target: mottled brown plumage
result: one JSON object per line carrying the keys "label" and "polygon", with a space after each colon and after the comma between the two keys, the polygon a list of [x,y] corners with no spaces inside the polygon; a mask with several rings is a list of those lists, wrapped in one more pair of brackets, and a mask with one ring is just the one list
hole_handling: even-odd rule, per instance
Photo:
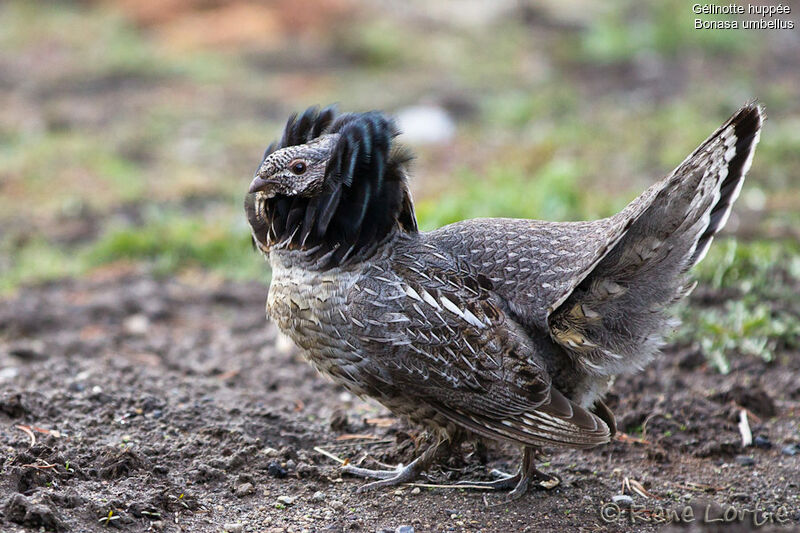
{"label": "mottled brown plumage", "polygon": [[367,489],[413,480],[455,439],[468,434],[518,444],[524,451],[519,473],[485,485],[492,488],[513,488],[512,497],[523,494],[532,479],[547,480],[534,466],[535,453],[541,446],[560,445],[583,449],[607,442],[615,430],[614,417],[601,399],[614,375],[639,369],[653,357],[671,320],[666,313],[668,306],[688,293],[687,271],[703,257],[715,233],[724,225],[751,161],[762,123],[761,108],[748,103],[675,169],[613,217],[595,221],[558,223],[510,219],[476,219],[453,224],[428,233],[418,232],[406,179],[407,153],[393,144],[397,132],[392,122],[379,112],[337,115],[332,109],[311,109],[289,121],[281,141],[268,148],[244,203],[255,244],[268,258],[273,270],[266,311],[282,331],[291,337],[315,367],[358,395],[373,397],[396,413],[431,429],[436,441],[411,465],[386,472],[346,466],[345,472],[382,479],[363,487]]}

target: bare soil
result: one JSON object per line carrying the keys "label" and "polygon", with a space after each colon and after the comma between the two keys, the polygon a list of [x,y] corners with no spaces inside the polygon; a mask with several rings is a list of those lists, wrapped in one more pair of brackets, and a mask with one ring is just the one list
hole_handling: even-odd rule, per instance
{"label": "bare soil", "polygon": [[[421,434],[377,405],[355,398],[316,374],[291,348],[281,347],[274,327],[263,318],[267,285],[222,283],[203,276],[161,279],[126,269],[108,269],[86,280],[60,282],[25,289],[0,305],[0,529],[4,531],[171,531],[394,531],[403,524],[419,531],[547,531],[664,530],[653,523],[661,509],[671,509],[684,519],[691,508],[693,529],[731,531],[751,529],[753,516],[746,513],[730,522],[704,523],[707,505],[710,519],[731,518],[731,510],[760,509],[759,519],[773,518],[763,530],[800,530],[800,446],[800,396],[800,353],[778,353],[773,363],[745,356],[734,358],[734,370],[726,377],[709,367],[697,349],[671,345],[647,371],[618,379],[609,396],[623,434],[610,444],[585,452],[552,449],[540,468],[559,475],[563,483],[553,490],[533,490],[519,501],[506,502],[501,494],[451,488],[404,487],[361,494],[355,491],[364,481],[340,475],[335,461],[314,449],[318,447],[340,458],[367,464],[409,462]],[[432,471],[426,483],[447,484],[459,480],[488,479],[491,468],[513,471],[517,460],[515,449],[465,445],[460,453]],[[743,448],[738,423],[743,409],[759,445]],[[616,506],[607,504],[620,493],[630,496],[637,510],[632,525],[629,513],[617,519],[613,514],[627,505],[625,497]]]}

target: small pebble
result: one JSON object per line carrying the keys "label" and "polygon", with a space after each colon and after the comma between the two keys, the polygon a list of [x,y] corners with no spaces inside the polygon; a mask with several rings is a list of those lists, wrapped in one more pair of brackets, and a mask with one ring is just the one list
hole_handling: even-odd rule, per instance
{"label": "small pebble", "polygon": [[395,533],[415,533],[415,529],[412,526],[408,525],[400,525],[395,529]]}
{"label": "small pebble", "polygon": [[757,435],[754,439],[753,443],[756,447],[764,449],[769,449],[772,447],[772,443],[770,442],[769,438],[762,435]]}
{"label": "small pebble", "polygon": [[796,444],[785,445],[781,450],[783,454],[791,456],[797,455],[800,451],[800,447]]}
{"label": "small pebble", "polygon": [[310,477],[318,475],[319,471],[318,467],[304,462],[297,463],[296,470],[297,474],[301,477]]}
{"label": "small pebble", "polygon": [[419,494],[421,493],[421,489],[419,487],[415,487],[411,490],[411,494],[415,494],[413,495]]}
{"label": "small pebble", "polygon": [[140,314],[136,314],[130,316],[124,320],[123,327],[128,334],[135,335],[145,335],[150,327],[149,319],[144,315]]}
{"label": "small pebble", "polygon": [[243,530],[243,524],[239,523],[227,523],[223,525],[223,530],[228,533],[241,533]]}
{"label": "small pebble", "polygon": [[288,474],[286,469],[283,468],[278,461],[270,461],[267,467],[268,474],[273,477],[280,479],[286,478]]}
{"label": "small pebble", "polygon": [[252,483],[243,483],[236,487],[235,491],[235,495],[240,498],[248,495],[254,493],[254,487]]}
{"label": "small pebble", "polygon": [[321,491],[317,491],[311,496],[311,501],[316,502],[321,502],[325,500],[325,494]]}
{"label": "small pebble", "polygon": [[619,494],[612,496],[612,502],[622,507],[629,507],[633,504],[633,500],[630,496],[622,494]]}
{"label": "small pebble", "polygon": [[287,495],[282,495],[277,498],[277,502],[286,505],[286,506],[293,505],[296,499],[296,497],[286,496]]}
{"label": "small pebble", "polygon": [[740,465],[745,466],[751,466],[755,464],[755,460],[752,457],[744,455],[739,455],[735,457],[735,462]]}
{"label": "small pebble", "polygon": [[266,447],[260,452],[262,453],[268,457],[275,457],[279,456],[280,452],[276,449],[271,447]]}

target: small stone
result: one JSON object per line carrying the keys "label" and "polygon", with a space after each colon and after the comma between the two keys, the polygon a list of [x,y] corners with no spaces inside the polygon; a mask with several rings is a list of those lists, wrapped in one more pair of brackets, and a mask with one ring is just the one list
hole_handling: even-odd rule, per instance
{"label": "small stone", "polygon": [[340,393],[338,398],[340,402],[346,403],[351,402],[354,400],[354,396],[348,392],[344,391]]}
{"label": "small stone", "polygon": [[313,502],[320,502],[324,501],[326,497],[323,491],[317,491],[312,495],[311,500]]}
{"label": "small stone", "polygon": [[408,525],[400,525],[395,529],[395,533],[415,533],[415,529],[412,526]]}
{"label": "small stone", "polygon": [[800,451],[800,447],[796,444],[791,444],[783,447],[781,451],[783,454],[791,456],[797,455]]}
{"label": "small stone", "polygon": [[622,494],[618,494],[613,496],[612,497],[612,502],[622,507],[629,507],[633,504],[633,500],[630,496]]}
{"label": "small stone", "polygon": [[753,443],[756,447],[764,449],[769,449],[772,447],[772,443],[770,442],[769,438],[762,435],[757,435],[754,439]]}
{"label": "small stone", "polygon": [[236,487],[235,491],[235,495],[240,498],[248,495],[253,493],[255,489],[253,483],[242,483]]}
{"label": "small stone", "polygon": [[319,469],[317,466],[303,462],[297,463],[296,471],[299,477],[303,478],[308,477],[314,477],[319,475]]}
{"label": "small stone", "polygon": [[227,533],[241,533],[243,530],[243,524],[239,523],[227,523],[223,525],[223,530]]}
{"label": "small stone", "polygon": [[266,447],[260,452],[262,453],[268,457],[278,457],[280,454],[279,450],[276,449],[271,447]]}
{"label": "small stone", "polygon": [[421,489],[419,487],[415,487],[411,490],[411,494],[415,494],[413,495],[419,494],[421,493]]}
{"label": "small stone", "polygon": [[19,374],[19,370],[15,367],[10,366],[0,370],[0,381],[8,381],[13,379]]}
{"label": "small stone", "polygon": [[267,471],[270,476],[280,479],[286,478],[288,474],[287,470],[282,467],[278,461],[270,461],[267,467]]}
{"label": "small stone", "polygon": [[296,463],[294,460],[290,459],[287,461],[286,462],[286,468],[287,470],[292,471],[296,469]]}
{"label": "small stone", "polygon": [[740,465],[745,466],[751,466],[755,464],[755,462],[754,458],[749,456],[743,455],[739,455],[735,457],[735,462]]}
{"label": "small stone", "polygon": [[336,409],[332,414],[330,420],[330,427],[332,431],[339,432],[343,432],[347,430],[349,423],[347,415],[345,411],[341,409]]}
{"label": "small stone", "polygon": [[123,323],[123,327],[128,334],[135,335],[145,335],[149,329],[150,323],[148,317],[142,314],[136,314],[127,318]]}
{"label": "small stone", "polygon": [[293,505],[296,499],[296,497],[289,496],[285,495],[283,495],[278,497],[276,501],[281,504],[288,506]]}

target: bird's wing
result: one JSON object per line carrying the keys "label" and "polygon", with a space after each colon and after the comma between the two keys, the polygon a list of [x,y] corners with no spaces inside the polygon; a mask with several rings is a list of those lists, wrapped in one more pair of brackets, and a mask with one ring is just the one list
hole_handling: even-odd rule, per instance
{"label": "bird's wing", "polygon": [[535,327],[545,334],[548,330],[548,318],[559,298],[569,294],[586,273],[590,271],[623,236],[626,220],[636,217],[645,208],[630,205],[624,212],[625,220],[620,216],[595,221],[575,222],[552,222],[522,219],[489,218],[468,220],[452,224],[421,235],[426,242],[448,251],[475,275],[483,275],[492,281],[495,292],[507,301],[515,318],[528,328]]}
{"label": "bird's wing", "polygon": [[379,399],[381,389],[391,388],[393,396],[400,394],[416,406],[424,405],[449,421],[483,436],[528,445],[559,444],[574,447],[589,447],[609,441],[609,428],[601,419],[575,404],[551,386],[549,376],[537,361],[529,340],[503,309],[501,302],[491,291],[491,283],[484,276],[472,277],[440,265],[448,260],[445,255],[432,252],[433,261],[425,261],[426,253],[399,253],[391,269],[383,270],[378,266],[353,287],[350,297],[350,314],[360,325],[359,344],[378,370],[373,370],[374,378],[383,382],[371,384]]}
{"label": "bird's wing", "polygon": [[714,236],[725,224],[751,163],[762,125],[762,111],[752,103],[742,108],[692,153],[684,162],[662,181],[633,202],[628,210],[636,215],[621,213],[618,217],[624,222],[622,234],[599,261],[575,280],[574,287],[553,302],[549,323],[552,338],[567,349],[589,371],[601,374],[617,373],[645,364],[662,342],[661,331],[669,322],[665,308],[692,290],[686,282],[686,272],[704,257]]}
{"label": "bird's wing", "polygon": [[660,332],[668,322],[662,310],[688,292],[683,275],[705,255],[713,237],[726,221],[752,159],[762,123],[762,110],[755,104],[747,104],[735,114],[692,153],[678,168],[639,196],[617,215],[597,221],[556,223],[513,219],[477,219],[454,224],[424,235],[425,239],[444,247],[477,274],[486,275],[495,285],[495,292],[507,301],[514,318],[526,326],[550,335],[590,371],[602,374],[613,374],[645,364],[661,342]]}

